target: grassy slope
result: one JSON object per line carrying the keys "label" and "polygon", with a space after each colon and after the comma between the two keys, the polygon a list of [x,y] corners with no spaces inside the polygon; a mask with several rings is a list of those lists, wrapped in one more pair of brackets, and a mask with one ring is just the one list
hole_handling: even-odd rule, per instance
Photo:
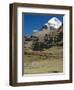
{"label": "grassy slope", "polygon": [[[45,56],[31,55],[24,55],[25,60],[23,61],[25,62],[24,65],[24,73],[27,74],[32,74],[45,73],[49,73],[62,72],[63,70],[63,47],[53,47],[49,49],[45,49],[44,51],[52,54],[49,56]],[[54,56],[55,54],[55,58]]]}

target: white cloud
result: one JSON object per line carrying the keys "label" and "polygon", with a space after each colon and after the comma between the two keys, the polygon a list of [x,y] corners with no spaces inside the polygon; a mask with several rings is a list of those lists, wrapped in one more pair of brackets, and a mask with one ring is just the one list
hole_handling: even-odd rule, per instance
{"label": "white cloud", "polygon": [[33,33],[38,32],[38,30],[33,30]]}

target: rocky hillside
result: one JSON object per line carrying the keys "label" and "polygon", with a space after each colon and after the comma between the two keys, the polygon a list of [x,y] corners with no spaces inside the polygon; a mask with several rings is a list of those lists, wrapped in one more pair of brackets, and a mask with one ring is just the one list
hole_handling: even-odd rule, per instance
{"label": "rocky hillside", "polygon": [[[48,22],[50,23],[47,23],[51,26],[46,25],[42,26],[42,29],[40,31],[36,32],[35,32],[30,36],[25,35],[24,38],[24,48],[29,48],[33,50],[43,50],[45,48],[49,48],[53,46],[63,46],[63,27],[61,22],[57,19],[55,18],[53,18],[49,21]],[[57,22],[60,22],[60,25],[59,23],[60,26],[57,26]],[[54,22],[55,19],[57,20],[55,21]],[[49,28],[50,26],[50,30]]]}

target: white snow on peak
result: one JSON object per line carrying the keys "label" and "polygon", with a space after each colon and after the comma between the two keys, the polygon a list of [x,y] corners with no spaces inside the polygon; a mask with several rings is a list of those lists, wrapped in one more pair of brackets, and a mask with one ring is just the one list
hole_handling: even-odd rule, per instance
{"label": "white snow on peak", "polygon": [[[47,26],[48,30],[54,30],[52,29],[58,30],[62,25],[62,23],[57,17],[53,17],[47,21],[44,25],[45,26]],[[39,32],[42,32],[36,29],[33,30],[33,35],[36,36],[37,36]],[[43,29],[44,29],[44,28],[43,27]]]}
{"label": "white snow on peak", "polygon": [[58,18],[54,17],[49,20],[48,19],[48,24],[51,28],[52,27],[56,29],[59,29],[62,24],[62,23]]}

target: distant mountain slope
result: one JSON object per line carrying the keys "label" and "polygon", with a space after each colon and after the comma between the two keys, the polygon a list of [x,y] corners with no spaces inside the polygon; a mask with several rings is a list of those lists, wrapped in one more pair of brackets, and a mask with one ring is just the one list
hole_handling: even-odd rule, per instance
{"label": "distant mountain slope", "polygon": [[[59,45],[63,45],[63,29],[62,22],[58,19],[54,17],[52,19],[48,20],[48,23],[43,26],[42,29],[43,30],[38,31],[40,30],[32,30],[34,31],[32,35],[33,36],[27,36],[26,34],[24,38],[25,42],[25,46],[24,44],[25,48],[30,48],[34,47],[35,44],[35,48],[39,48],[37,47],[42,48],[42,46],[47,48],[48,47],[49,49],[50,46]],[[46,25],[48,26],[45,26]]]}
{"label": "distant mountain slope", "polygon": [[57,31],[53,30],[43,29],[43,30],[38,32],[32,35],[38,37],[39,41],[40,42],[44,42],[44,38],[46,34],[47,35],[51,37],[55,37],[57,35]]}

